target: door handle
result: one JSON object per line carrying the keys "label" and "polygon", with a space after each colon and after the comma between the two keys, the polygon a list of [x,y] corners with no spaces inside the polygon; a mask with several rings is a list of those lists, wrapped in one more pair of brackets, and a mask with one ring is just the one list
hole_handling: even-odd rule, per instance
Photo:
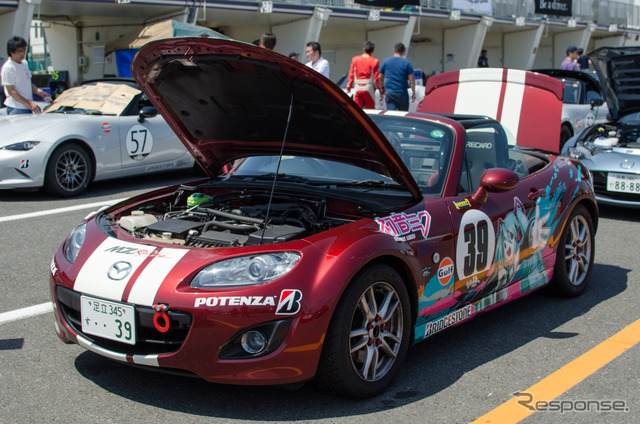
{"label": "door handle", "polygon": [[544,196],[546,194],[546,190],[545,189],[541,189],[535,190],[537,189],[532,189],[530,193],[528,194],[528,198],[531,200],[535,200],[539,198]]}

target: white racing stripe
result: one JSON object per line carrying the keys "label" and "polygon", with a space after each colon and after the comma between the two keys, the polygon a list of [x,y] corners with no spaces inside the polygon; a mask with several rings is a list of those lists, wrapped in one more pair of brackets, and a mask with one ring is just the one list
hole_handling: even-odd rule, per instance
{"label": "white racing stripe", "polygon": [[525,70],[508,69],[507,80],[508,84],[506,86],[504,102],[500,119],[501,123],[513,133],[517,138],[521,112],[523,102],[525,87]]}
{"label": "white racing stripe", "polygon": [[47,313],[52,311],[53,307],[52,302],[48,302],[41,304],[32,306],[16,310],[3,313],[0,314],[0,324],[18,320],[39,315]]}
{"label": "white racing stripe", "polygon": [[98,208],[98,207],[111,205],[126,200],[124,199],[113,199],[111,200],[79,205],[61,208],[47,210],[23,214],[0,217],[0,223],[5,222],[30,218],[51,215],[81,210],[85,209]]}
{"label": "white racing stripe", "polygon": [[158,255],[142,272],[136,281],[128,297],[127,302],[147,306],[152,306],[157,292],[167,275],[187,252],[185,249],[177,249],[163,248]]}
{"label": "white racing stripe", "polygon": [[[481,114],[496,119],[498,111],[502,86],[502,69],[495,69],[491,68],[488,70],[482,69],[481,76],[479,76],[477,70],[473,69],[460,70],[459,75],[459,84],[456,99],[454,114],[470,114],[474,115]],[[478,83],[479,77],[483,83],[480,87]]]}
{"label": "white racing stripe", "polygon": [[[137,269],[152,253],[155,249],[150,246],[146,246],[107,237],[102,244],[95,250],[80,270],[74,284],[73,290],[86,294],[114,301],[120,301],[130,279]],[[114,273],[110,279],[108,274],[112,266],[118,262],[124,271],[120,274]]]}

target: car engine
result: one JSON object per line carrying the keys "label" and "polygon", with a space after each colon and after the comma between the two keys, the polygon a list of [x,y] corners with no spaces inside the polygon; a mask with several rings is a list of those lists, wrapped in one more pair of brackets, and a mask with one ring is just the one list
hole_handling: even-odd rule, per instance
{"label": "car engine", "polygon": [[311,198],[277,195],[270,203],[266,193],[237,192],[231,195],[211,195],[196,193],[190,194],[183,205],[180,199],[165,211],[160,209],[157,203],[143,205],[120,216],[117,222],[121,228],[137,238],[203,248],[248,246],[280,243],[294,240],[327,230],[354,220],[342,218],[331,218],[327,216],[327,198]]}
{"label": "car engine", "polygon": [[597,147],[617,147],[640,148],[640,127],[636,125],[630,125],[618,126],[611,123],[592,126],[590,130],[585,132],[578,141],[582,143],[592,143]]}

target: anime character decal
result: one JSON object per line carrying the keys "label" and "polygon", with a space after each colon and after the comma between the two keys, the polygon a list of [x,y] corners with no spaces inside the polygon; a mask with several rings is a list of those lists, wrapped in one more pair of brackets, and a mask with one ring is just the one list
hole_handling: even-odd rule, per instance
{"label": "anime character decal", "polygon": [[495,256],[493,262],[492,270],[484,285],[473,292],[471,299],[476,300],[494,292],[498,294],[496,301],[504,300],[507,291],[499,292],[512,282],[523,277],[540,274],[543,279],[542,284],[548,282],[544,269],[541,252],[547,244],[550,234],[550,229],[547,225],[550,216],[549,212],[540,217],[540,207],[536,203],[534,216],[530,218],[526,215],[525,208],[517,197],[514,200],[514,209],[506,215],[504,219],[498,219],[498,234],[496,238]]}
{"label": "anime character decal", "polygon": [[468,209],[461,219],[454,260],[455,276],[448,285],[444,286],[436,274],[429,280],[420,294],[419,303],[419,314],[416,324],[416,341],[424,338],[469,318],[478,312],[510,298],[514,298],[549,282],[555,261],[555,251],[550,245],[550,241],[562,216],[560,205],[570,203],[577,194],[577,190],[567,194],[567,186],[556,178],[559,172],[566,172],[579,183],[581,179],[580,169],[566,166],[565,162],[558,161],[554,167],[555,173],[550,185],[545,188],[545,194],[538,199],[528,213],[520,200],[514,196],[514,207],[503,218],[499,219],[495,231],[490,218],[480,209]]}

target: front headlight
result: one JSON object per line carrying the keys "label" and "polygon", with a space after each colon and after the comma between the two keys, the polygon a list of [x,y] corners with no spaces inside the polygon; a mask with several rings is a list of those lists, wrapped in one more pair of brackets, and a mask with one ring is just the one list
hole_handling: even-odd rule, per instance
{"label": "front headlight", "polygon": [[257,255],[238,257],[218,262],[210,265],[201,270],[194,278],[191,282],[190,286],[194,288],[206,288],[236,286],[255,285],[267,283],[276,279],[284,275],[293,269],[300,259],[301,255],[296,252],[274,252]]}
{"label": "front headlight", "polygon": [[32,149],[37,146],[40,142],[36,141],[23,141],[25,142],[20,142],[11,144],[0,148],[0,149],[16,151],[27,151]]}
{"label": "front headlight", "polygon": [[74,229],[66,240],[63,246],[63,252],[66,259],[71,263],[73,263],[77,257],[82,246],[85,240],[86,230],[86,223],[82,223]]}
{"label": "front headlight", "polygon": [[584,152],[579,150],[575,148],[569,148],[568,151],[569,156],[574,159],[580,160],[585,158],[586,156]]}

